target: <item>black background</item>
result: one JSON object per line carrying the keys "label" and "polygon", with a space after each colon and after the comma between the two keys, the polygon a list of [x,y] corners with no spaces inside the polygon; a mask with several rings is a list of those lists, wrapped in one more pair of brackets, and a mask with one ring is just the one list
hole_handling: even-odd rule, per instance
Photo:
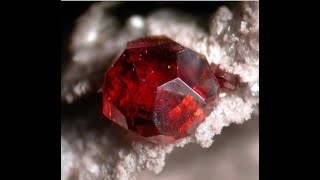
{"label": "black background", "polygon": [[[10,2],[3,2],[2,21],[2,59],[1,63],[2,91],[1,143],[2,157],[2,179],[60,179],[60,88],[60,73],[63,51],[65,50],[63,41],[67,39],[74,20],[87,6],[88,2],[15,2],[9,5]],[[318,101],[318,45],[318,6],[309,2],[285,2],[260,0],[260,108],[259,112],[260,138],[260,179],[309,179],[318,175],[317,164],[319,155],[318,144]],[[61,37],[57,31],[61,32]]]}

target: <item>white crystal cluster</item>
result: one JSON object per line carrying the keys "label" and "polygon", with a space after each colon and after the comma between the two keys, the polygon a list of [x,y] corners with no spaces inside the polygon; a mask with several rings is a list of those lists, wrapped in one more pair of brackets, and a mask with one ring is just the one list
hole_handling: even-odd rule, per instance
{"label": "white crystal cluster", "polygon": [[110,66],[114,59],[125,47],[127,42],[131,40],[144,35],[145,31],[145,25],[144,18],[138,15],[134,15],[128,19],[124,27],[120,27],[117,19],[108,11],[117,6],[120,2],[104,2],[102,3],[96,3],[85,13],[78,20],[71,39],[70,48],[72,55],[70,64],[66,68],[62,70],[61,89],[61,100],[70,103],[88,93],[96,88],[91,87],[95,86],[96,80],[91,76],[95,76],[98,68],[101,71],[105,71],[106,67]]}
{"label": "white crystal cluster", "polygon": [[[135,175],[143,170],[147,169],[156,173],[160,173],[165,164],[166,155],[176,147],[183,147],[189,143],[196,143],[205,148],[211,146],[214,136],[221,133],[222,128],[233,123],[242,123],[251,118],[252,112],[258,108],[259,97],[259,2],[243,2],[238,9],[231,10],[226,7],[219,8],[213,15],[209,25],[210,33],[203,30],[192,17],[169,9],[163,9],[155,12],[146,17],[135,15],[129,19],[126,27],[111,35],[112,29],[110,22],[117,24],[111,16],[102,15],[101,10],[112,5],[105,3],[99,3],[93,6],[79,21],[71,44],[74,55],[73,64],[62,76],[62,100],[66,100],[71,103],[75,99],[83,94],[90,88],[87,77],[77,78],[76,73],[91,71],[98,64],[102,64],[100,55],[105,58],[115,52],[122,48],[130,38],[137,36],[142,32],[148,35],[164,34],[181,44],[205,55],[209,62],[219,63],[224,70],[240,75],[242,82],[248,83],[248,87],[232,93],[228,93],[221,97],[215,109],[197,129],[194,135],[178,141],[169,145],[156,145],[142,141],[126,141],[107,131],[100,133],[89,127],[85,118],[79,120],[72,124],[62,124],[61,141],[61,180],[77,179],[82,180],[100,179],[107,180],[126,180],[135,179]],[[96,23],[103,18],[104,24]],[[80,85],[87,81],[87,85]],[[116,40],[118,45],[114,45]],[[113,53],[109,52],[112,48]]]}

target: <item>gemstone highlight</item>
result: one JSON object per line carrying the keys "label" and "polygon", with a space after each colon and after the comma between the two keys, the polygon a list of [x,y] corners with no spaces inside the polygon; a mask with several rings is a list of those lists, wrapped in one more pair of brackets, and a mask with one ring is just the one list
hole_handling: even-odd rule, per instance
{"label": "gemstone highlight", "polygon": [[211,110],[218,97],[220,86],[209,64],[204,56],[192,50],[185,47],[164,36],[153,36],[132,41],[128,43],[126,48],[118,59],[106,73],[103,88],[103,114],[110,120],[122,127],[149,139],[156,140],[158,135],[162,140],[164,135],[168,139],[176,140],[187,136],[193,133],[196,126],[203,121]]}

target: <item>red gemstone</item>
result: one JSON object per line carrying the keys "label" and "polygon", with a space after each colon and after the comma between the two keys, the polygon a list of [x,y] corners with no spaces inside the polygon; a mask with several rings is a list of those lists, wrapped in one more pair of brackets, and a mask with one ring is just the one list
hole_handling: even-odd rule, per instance
{"label": "red gemstone", "polygon": [[117,124],[134,132],[144,137],[155,140],[165,137],[168,139],[175,140],[185,137],[193,133],[195,127],[202,121],[211,110],[212,105],[217,100],[220,86],[209,64],[204,56],[192,50],[185,47],[164,36],[157,36],[155,37],[148,37],[129,42],[124,52],[107,72],[105,78],[103,89],[103,114],[109,119]]}
{"label": "red gemstone", "polygon": [[223,88],[231,90],[235,89],[240,83],[240,77],[237,75],[232,74],[227,72],[223,70],[217,65],[213,63],[212,62],[211,67],[212,69],[215,77],[216,77],[219,83],[221,88]]}

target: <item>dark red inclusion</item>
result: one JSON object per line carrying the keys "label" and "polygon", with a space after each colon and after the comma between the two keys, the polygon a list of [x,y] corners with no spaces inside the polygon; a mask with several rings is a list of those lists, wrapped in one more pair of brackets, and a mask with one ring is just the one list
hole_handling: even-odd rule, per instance
{"label": "dark red inclusion", "polygon": [[174,139],[178,139],[190,135],[197,124],[204,120],[206,116],[210,111],[206,106],[217,100],[219,91],[219,83],[214,74],[209,64],[204,56],[179,44],[164,36],[157,36],[155,37],[148,37],[129,42],[126,49],[105,75],[105,79],[103,89],[103,113],[107,118],[121,126],[130,130],[142,136],[147,137],[161,135],[168,136]]}
{"label": "dark red inclusion", "polygon": [[214,76],[216,77],[219,83],[221,88],[223,88],[231,90],[235,89],[240,83],[240,77],[237,75],[232,74],[227,72],[223,70],[217,65],[213,63],[211,64],[211,68],[213,71]]}

